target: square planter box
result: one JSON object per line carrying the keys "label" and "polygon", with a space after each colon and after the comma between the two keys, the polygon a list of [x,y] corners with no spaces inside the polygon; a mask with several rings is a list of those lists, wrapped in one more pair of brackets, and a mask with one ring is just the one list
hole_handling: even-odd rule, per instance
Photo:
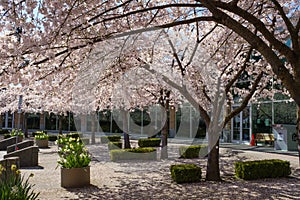
{"label": "square planter box", "polygon": [[46,140],[35,140],[36,145],[40,148],[47,148],[48,146],[48,139]]}
{"label": "square planter box", "polygon": [[61,187],[68,188],[77,188],[86,186],[90,185],[90,166],[86,166],[88,167],[78,168],[61,168]]}

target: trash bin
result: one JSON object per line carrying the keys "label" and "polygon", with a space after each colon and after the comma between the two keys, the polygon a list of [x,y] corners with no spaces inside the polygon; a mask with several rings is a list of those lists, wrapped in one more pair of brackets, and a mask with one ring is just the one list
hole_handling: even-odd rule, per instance
{"label": "trash bin", "polygon": [[274,144],[274,149],[277,150],[287,150],[287,129],[282,126],[283,125],[275,124],[277,125],[273,125],[274,141],[275,139]]}
{"label": "trash bin", "polygon": [[287,131],[287,150],[290,151],[296,151],[298,150],[297,135],[296,129],[296,125],[289,125],[283,124],[283,129],[284,127]]}
{"label": "trash bin", "polygon": [[296,151],[298,150],[297,136],[296,131],[296,126],[294,125],[278,124],[273,126],[273,131],[275,140],[274,143],[274,149],[277,150]]}
{"label": "trash bin", "polygon": [[169,129],[169,138],[174,138],[176,134],[176,131],[173,129]]}

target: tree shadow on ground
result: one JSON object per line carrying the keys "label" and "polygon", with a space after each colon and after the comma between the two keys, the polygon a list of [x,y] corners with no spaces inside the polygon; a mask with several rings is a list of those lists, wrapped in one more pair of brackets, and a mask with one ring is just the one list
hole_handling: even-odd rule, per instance
{"label": "tree shadow on ground", "polygon": [[[181,199],[255,199],[299,199],[300,193],[300,178],[291,177],[274,179],[264,179],[248,181],[242,180],[235,178],[234,169],[234,162],[248,160],[250,159],[244,156],[243,151],[231,150],[220,153],[220,167],[222,182],[208,182],[204,180],[207,163],[207,158],[193,159],[179,159],[179,154],[176,148],[169,149],[171,153],[170,159],[158,161],[144,162],[126,162],[114,163],[111,167],[112,174],[107,177],[109,178],[104,180],[100,173],[107,173],[100,167],[111,164],[106,146],[96,147],[94,151],[96,159],[94,163],[99,171],[94,173],[100,178],[94,176],[94,180],[98,180],[103,181],[102,185],[90,185],[90,187],[67,189],[74,194],[80,199],[162,199],[166,200]],[[199,165],[202,170],[202,181],[198,183],[182,184],[177,184],[171,179],[170,172],[170,165],[178,163],[194,163]],[[119,184],[111,186],[104,185],[106,180],[110,180]]]}
{"label": "tree shadow on ground", "polygon": [[98,186],[90,184],[90,185],[85,187],[79,188],[66,188],[66,190],[77,195],[79,199],[99,199],[99,196],[94,194],[98,194],[101,193],[101,188],[98,187]]}

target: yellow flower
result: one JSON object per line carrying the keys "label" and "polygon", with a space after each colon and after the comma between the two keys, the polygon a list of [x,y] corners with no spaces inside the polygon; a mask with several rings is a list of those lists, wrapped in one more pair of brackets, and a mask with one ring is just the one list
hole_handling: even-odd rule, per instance
{"label": "yellow flower", "polygon": [[16,174],[18,175],[22,173],[21,172],[20,170],[16,170]]}
{"label": "yellow flower", "polygon": [[12,171],[16,171],[17,169],[17,167],[14,163],[12,166],[11,164],[11,169]]}
{"label": "yellow flower", "polygon": [[0,163],[0,175],[3,173],[1,172],[6,170],[5,169]]}

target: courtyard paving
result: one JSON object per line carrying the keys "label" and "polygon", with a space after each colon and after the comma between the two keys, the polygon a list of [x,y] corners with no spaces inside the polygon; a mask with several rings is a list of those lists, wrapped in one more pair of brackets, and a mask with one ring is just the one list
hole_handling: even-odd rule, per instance
{"label": "courtyard paving", "polygon": [[[39,156],[39,167],[23,169],[21,171],[26,176],[33,172],[34,177],[30,178],[30,183],[34,184],[35,191],[40,193],[39,199],[43,200],[68,199],[126,199],[164,199],[168,200],[181,199],[279,199],[300,199],[300,173],[298,160],[298,156],[290,155],[269,153],[228,147],[220,149],[221,154],[220,163],[222,182],[204,182],[206,167],[206,158],[200,159],[178,159],[178,144],[171,143],[168,150],[170,159],[145,162],[138,161],[134,162],[110,162],[108,151],[106,144],[87,145],[93,157],[91,164],[91,186],[78,189],[65,189],[60,186],[60,170],[56,162],[58,158],[56,145],[52,145],[47,149],[40,149]],[[238,180],[234,176],[233,162],[240,160],[269,159],[276,158],[290,161],[293,172],[291,176],[287,178],[273,179],[266,179],[251,181]],[[176,184],[171,179],[169,169],[170,165],[176,163],[196,163],[200,165],[202,169],[203,181],[199,183],[187,184]],[[133,141],[133,146],[136,145]]]}

